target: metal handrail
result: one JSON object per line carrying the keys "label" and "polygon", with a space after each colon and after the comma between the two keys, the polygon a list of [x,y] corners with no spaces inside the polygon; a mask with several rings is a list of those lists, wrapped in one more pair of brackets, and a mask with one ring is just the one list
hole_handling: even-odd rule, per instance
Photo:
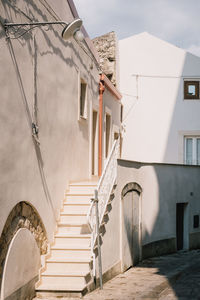
{"label": "metal handrail", "polygon": [[[108,165],[112,157],[114,150],[116,147],[117,143],[119,143],[119,140],[115,140],[113,144],[109,155],[106,161],[104,169],[98,183],[97,188],[98,193],[100,188],[100,187],[104,177],[108,168]],[[87,215],[87,222],[90,227],[91,231],[92,229],[92,228],[89,218],[91,214],[91,213],[94,203],[92,202],[89,208]]]}
{"label": "metal handrail", "polygon": [[108,165],[111,159],[117,143],[118,141],[119,140],[115,140],[113,144],[109,155],[106,161],[105,166],[104,168],[101,176],[97,186],[97,190],[99,190],[99,188],[104,177],[108,167]]}
{"label": "metal handrail", "polygon": [[[93,271],[95,277],[95,262],[94,247],[97,240],[98,252],[100,256],[99,247],[100,249],[99,234],[99,229],[102,223],[103,219],[110,197],[117,175],[117,159],[119,155],[120,139],[117,139],[113,144],[112,148],[108,157],[102,174],[98,184],[97,188],[94,192],[94,198],[91,204],[87,216],[87,222],[90,227],[92,233],[91,242],[91,249],[93,257]],[[98,211],[98,216],[96,215]],[[100,261],[102,259],[99,257]],[[100,282],[102,280],[100,277]],[[101,266],[98,267],[101,269]],[[101,278],[101,271],[100,276]]]}

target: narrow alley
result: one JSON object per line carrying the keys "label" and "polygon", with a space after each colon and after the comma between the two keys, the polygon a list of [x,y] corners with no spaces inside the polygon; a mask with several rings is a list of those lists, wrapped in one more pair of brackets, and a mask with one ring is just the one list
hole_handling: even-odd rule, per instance
{"label": "narrow alley", "polygon": [[169,255],[157,257],[145,260],[137,266],[130,269],[126,272],[117,276],[108,282],[103,286],[103,290],[97,290],[85,296],[83,300],[121,300],[148,299],[171,300],[177,300],[179,299],[184,300],[189,299],[193,300],[200,299],[199,293],[200,287],[200,249],[187,252],[181,251],[177,253]]}

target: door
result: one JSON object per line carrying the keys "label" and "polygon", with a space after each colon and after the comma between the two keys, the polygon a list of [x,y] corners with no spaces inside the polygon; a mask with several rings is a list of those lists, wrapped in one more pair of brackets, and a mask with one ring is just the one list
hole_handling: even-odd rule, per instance
{"label": "door", "polygon": [[140,234],[139,229],[140,231],[139,224],[139,200],[140,194],[136,191],[128,191],[123,198],[123,221],[122,244],[122,265],[123,271],[138,263],[140,259]]}
{"label": "door", "polygon": [[176,234],[177,250],[188,249],[189,243],[189,237],[188,218],[188,207],[187,203],[177,203],[176,206]]}
{"label": "door", "polygon": [[92,132],[92,175],[98,176],[98,119],[97,111],[93,111]]}

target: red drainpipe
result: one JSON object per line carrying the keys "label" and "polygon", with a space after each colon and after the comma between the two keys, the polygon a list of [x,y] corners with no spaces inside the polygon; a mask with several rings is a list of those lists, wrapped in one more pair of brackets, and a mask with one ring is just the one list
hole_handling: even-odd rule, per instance
{"label": "red drainpipe", "polygon": [[98,162],[98,175],[101,176],[102,172],[102,147],[103,129],[103,94],[105,90],[104,79],[104,75],[102,74],[100,74],[99,91],[99,141]]}

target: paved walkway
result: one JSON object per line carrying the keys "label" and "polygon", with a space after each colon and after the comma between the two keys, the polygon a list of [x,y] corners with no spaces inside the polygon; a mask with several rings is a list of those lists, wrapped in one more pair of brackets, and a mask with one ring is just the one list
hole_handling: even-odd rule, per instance
{"label": "paved walkway", "polygon": [[118,300],[149,299],[172,300],[179,299],[184,300],[188,299],[193,300],[200,299],[200,249],[187,252],[180,252],[170,255],[158,257],[146,260],[137,266],[128,270],[125,274],[121,274],[104,284],[103,290],[96,290],[82,298],[85,300]]}
{"label": "paved walkway", "polygon": [[[144,299],[148,300],[152,299],[167,300],[195,300],[200,299],[200,250],[192,250],[194,251],[184,252],[184,251],[169,255],[149,259],[145,260],[137,266],[130,269],[126,272],[117,276],[103,285],[103,290],[98,289],[84,296],[82,299],[87,300],[135,300]],[[59,298],[64,299],[77,300],[77,298]]]}

